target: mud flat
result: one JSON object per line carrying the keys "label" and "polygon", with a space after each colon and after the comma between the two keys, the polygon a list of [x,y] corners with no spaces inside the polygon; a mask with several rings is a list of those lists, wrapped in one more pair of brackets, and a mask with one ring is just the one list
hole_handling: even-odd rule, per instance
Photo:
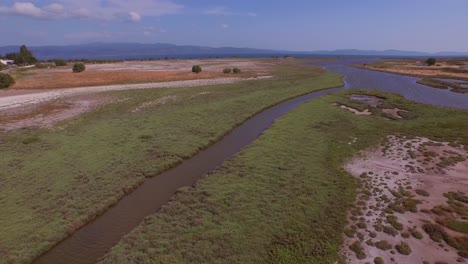
{"label": "mud flat", "polygon": [[345,166],[346,170],[360,180],[361,192],[349,216],[349,224],[345,231],[346,237],[342,253],[348,263],[372,263],[377,256],[387,263],[448,263],[465,262],[468,257],[468,197],[466,192],[468,188],[468,153],[464,147],[456,143],[439,142],[420,137],[389,136],[381,146],[363,153]]}

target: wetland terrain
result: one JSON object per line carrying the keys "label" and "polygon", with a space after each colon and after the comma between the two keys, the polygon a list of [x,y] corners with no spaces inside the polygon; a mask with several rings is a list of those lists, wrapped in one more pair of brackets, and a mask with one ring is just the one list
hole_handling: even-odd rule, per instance
{"label": "wetland terrain", "polygon": [[[0,93],[0,168],[0,263],[371,263],[382,258],[383,263],[453,263],[468,258],[467,212],[468,156],[468,95],[418,84],[418,78],[353,67],[356,63],[370,65],[376,61],[365,59],[281,59],[214,59],[197,61],[205,70],[201,76],[183,71],[195,61],[127,62],[92,66],[82,85],[79,75],[68,75],[58,67],[17,73],[17,86]],[[236,66],[244,69],[240,75],[222,74],[223,68]],[[51,80],[57,80],[52,86],[46,86]]]}

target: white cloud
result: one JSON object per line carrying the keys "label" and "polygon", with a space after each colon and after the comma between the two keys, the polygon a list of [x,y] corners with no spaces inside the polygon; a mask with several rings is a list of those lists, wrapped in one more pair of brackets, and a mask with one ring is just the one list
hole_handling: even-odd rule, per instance
{"label": "white cloud", "polygon": [[257,14],[253,12],[243,13],[237,12],[233,12],[229,11],[226,7],[220,6],[216,7],[214,7],[207,9],[202,13],[206,15],[226,16],[232,16],[230,15],[239,16],[247,16],[256,17],[257,15]]}
{"label": "white cloud", "polygon": [[140,21],[141,19],[140,13],[139,15],[137,12],[132,11],[128,13],[129,17],[129,21],[136,22]]}
{"label": "white cloud", "polygon": [[134,11],[130,11],[132,12],[126,12],[118,13],[114,14],[114,18],[118,20],[120,20],[128,22],[139,22],[141,19],[141,15],[138,13]]}
{"label": "white cloud", "polygon": [[136,22],[141,21],[142,16],[159,16],[179,13],[184,7],[169,0],[78,0],[57,0],[61,3],[54,3],[43,6],[38,6],[31,2],[24,2],[16,1],[10,6],[5,6],[0,4],[0,14],[21,15],[41,19],[48,19],[71,18],[78,19],[101,20],[105,21],[112,20],[121,20],[131,22]]}
{"label": "white cloud", "polygon": [[204,11],[204,14],[211,15],[219,15],[217,16],[224,15],[230,15],[231,13],[227,11],[228,10],[224,7],[212,7],[214,8],[210,8]]}
{"label": "white cloud", "polygon": [[42,18],[46,16],[45,12],[41,9],[37,7],[32,3],[28,2],[15,2],[11,7],[1,6],[0,7],[0,13],[9,14],[13,14],[20,15],[29,16],[37,18]]}
{"label": "white cloud", "polygon": [[221,27],[224,29],[226,29],[230,26],[226,24],[225,24],[221,24]]}

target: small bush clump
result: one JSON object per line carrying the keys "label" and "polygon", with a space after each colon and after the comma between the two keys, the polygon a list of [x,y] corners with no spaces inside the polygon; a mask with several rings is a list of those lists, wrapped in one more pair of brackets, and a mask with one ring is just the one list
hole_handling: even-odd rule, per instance
{"label": "small bush clump", "polygon": [[398,222],[398,218],[394,215],[389,215],[386,217],[388,222],[397,230],[403,230],[403,226],[402,224]]}
{"label": "small bush clump", "polygon": [[400,244],[395,245],[395,248],[400,254],[405,255],[410,255],[412,251],[411,250],[410,246],[406,243],[404,242],[400,242]]}
{"label": "small bush clump", "polygon": [[241,73],[241,70],[240,69],[236,67],[237,68],[233,68],[232,72],[233,70],[233,73],[237,74]]}
{"label": "small bush clump", "polygon": [[427,197],[431,195],[425,190],[421,189],[416,189],[415,192],[419,195]]}
{"label": "small bush clump", "polygon": [[375,257],[374,260],[374,264],[384,264],[384,261],[382,257]]}
{"label": "small bush clump", "polygon": [[425,62],[428,66],[432,66],[436,64],[436,59],[434,58],[428,58]]}
{"label": "small bush clump", "polygon": [[422,233],[418,232],[420,231],[414,230],[412,232],[411,230],[411,235],[417,239],[422,239],[423,237]]}
{"label": "small bush clump", "polygon": [[231,71],[231,68],[224,68],[223,71],[223,73],[227,74],[231,73],[232,69]]}
{"label": "small bush clump", "polygon": [[8,74],[0,73],[0,89],[7,88],[14,84],[15,82],[14,78],[10,75]]}
{"label": "small bush clump", "polygon": [[74,64],[72,69],[74,73],[77,73],[84,72],[86,68],[84,63],[76,63]]}
{"label": "small bush clump", "polygon": [[23,139],[22,143],[26,145],[32,144],[40,141],[40,138],[36,137],[30,137]]}
{"label": "small bush clump", "polygon": [[194,65],[192,68],[192,72],[194,73],[198,73],[202,72],[202,69],[200,65]]}
{"label": "small bush clump", "polygon": [[358,259],[362,259],[366,258],[366,253],[365,255],[364,250],[360,242],[358,241],[354,241],[349,247],[351,251],[353,251]]}
{"label": "small bush clump", "polygon": [[396,229],[391,226],[384,226],[383,228],[383,232],[394,237],[399,233]]}
{"label": "small bush clump", "polygon": [[389,250],[393,247],[392,246],[388,241],[385,240],[381,240],[377,242],[376,241],[375,246],[379,249],[385,251]]}
{"label": "small bush clump", "polygon": [[64,60],[59,59],[52,61],[54,62],[56,66],[66,66],[67,64],[68,63]]}

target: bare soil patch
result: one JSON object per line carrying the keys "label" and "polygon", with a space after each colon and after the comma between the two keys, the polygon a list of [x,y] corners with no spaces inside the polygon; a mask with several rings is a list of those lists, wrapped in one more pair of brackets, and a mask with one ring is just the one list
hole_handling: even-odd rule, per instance
{"label": "bare soil patch", "polygon": [[[169,60],[147,61],[128,61],[115,63],[101,64],[87,64],[86,72],[78,73],[72,73],[70,66],[47,69],[33,69],[26,71],[15,73],[16,83],[11,89],[49,89],[106,85],[157,82],[162,82],[180,80],[187,80],[208,79],[212,78],[233,76],[233,74],[223,74],[222,69],[228,67],[232,68],[237,67],[243,71],[239,76],[243,77],[264,76],[270,74],[273,62],[263,59],[201,59],[199,60]],[[202,66],[203,71],[198,74],[191,73],[191,67],[198,64]]]}
{"label": "bare soil patch", "polygon": [[461,145],[432,141],[426,138],[412,138],[389,136],[383,145],[367,152],[347,164],[344,168],[361,182],[362,189],[354,208],[350,212],[345,241],[342,253],[348,263],[373,263],[375,257],[381,257],[387,263],[423,263],[423,261],[446,263],[464,262],[463,256],[468,252],[468,234],[456,231],[450,223],[468,223],[468,199],[465,193],[468,189],[468,153]]}
{"label": "bare soil patch", "polygon": [[408,111],[397,108],[389,109],[382,108],[382,112],[396,119],[400,119],[404,118],[400,115],[400,112],[408,112]]}
{"label": "bare soil patch", "polygon": [[385,119],[390,120],[395,120],[405,118],[399,113],[408,113],[408,111],[396,107],[392,108],[384,108],[385,99],[377,96],[362,94],[353,94],[348,98],[352,101],[355,101],[359,103],[354,107],[348,105],[336,103],[334,105],[338,106],[343,109],[345,109],[357,115],[382,115]]}
{"label": "bare soil patch", "polygon": [[[369,109],[366,109],[362,111],[359,110],[345,105],[339,105],[340,108],[345,109],[353,113],[353,114],[360,115],[372,115],[372,112],[369,111]],[[337,105],[339,104],[334,104]]]}
{"label": "bare soil patch", "polygon": [[75,117],[81,114],[95,109],[109,101],[107,98],[96,96],[79,96],[77,97],[69,98],[22,107],[13,108],[1,112],[2,115],[0,121],[0,130],[6,130],[4,131],[30,127],[50,127],[63,120]]}

